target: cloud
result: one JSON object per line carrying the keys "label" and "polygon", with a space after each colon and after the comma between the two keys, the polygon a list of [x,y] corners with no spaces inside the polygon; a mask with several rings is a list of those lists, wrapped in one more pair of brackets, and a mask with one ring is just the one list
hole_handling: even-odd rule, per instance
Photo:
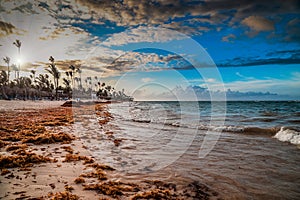
{"label": "cloud", "polygon": [[[56,65],[61,72],[69,70],[69,66],[72,65],[79,67],[83,70],[83,76],[90,76],[90,74],[97,74],[102,77],[115,76],[121,75],[121,74],[126,72],[149,71],[154,71],[166,69],[172,69],[172,66],[167,63],[176,61],[181,59],[181,57],[176,55],[159,55],[155,53],[128,52],[118,50],[114,50],[99,46],[98,48],[91,52],[86,58],[82,59],[70,59],[72,60],[57,58],[54,55]],[[47,62],[37,62],[41,66],[47,67],[49,63]]]}
{"label": "cloud", "polygon": [[102,43],[103,45],[108,46],[117,46],[124,45],[129,43],[150,42],[165,42],[178,39],[182,39],[184,37],[181,33],[167,29],[163,28],[159,28],[144,26],[140,26],[136,28],[129,29],[123,32],[114,34]]}
{"label": "cloud", "polygon": [[269,52],[263,57],[237,57],[233,59],[220,63],[217,64],[218,67],[225,67],[244,66],[256,66],[260,65],[281,64],[286,64],[284,65],[293,64],[300,64],[300,50],[295,49],[297,50],[292,49],[294,50],[283,50],[279,51]]}
{"label": "cloud", "polygon": [[[275,92],[261,92],[262,90],[266,90],[266,88],[256,88],[257,84],[255,81],[249,82],[248,80],[243,82],[239,82],[243,87],[236,87],[239,85],[235,84],[225,85],[225,88],[220,86],[215,83],[216,85],[212,86],[210,90],[204,86],[188,86],[184,88],[180,86],[177,86],[171,90],[167,91],[158,92],[152,91],[150,87],[146,90],[143,88],[138,90],[133,94],[135,99],[142,100],[151,100],[172,101],[177,100],[186,101],[197,100],[201,101],[222,100],[222,101],[227,100],[231,101],[234,100],[247,100],[245,101],[254,100],[282,100],[295,99],[300,98],[299,92],[292,94],[295,96],[290,96],[283,94],[278,94]],[[284,85],[286,82],[275,83],[277,82],[269,79],[269,85],[275,85],[282,89],[286,88]],[[249,85],[253,85],[253,87],[249,88]],[[218,89],[223,88],[222,91]],[[247,84],[248,87],[244,88]],[[233,86],[233,88],[230,87]]]}
{"label": "cloud", "polygon": [[264,17],[260,16],[250,16],[246,18],[241,22],[241,23],[249,27],[251,30],[248,34],[251,36],[253,36],[260,32],[265,31],[271,31],[275,30],[274,23],[274,22]]}
{"label": "cloud", "polygon": [[216,79],[212,78],[207,78],[209,79],[204,80],[209,83],[213,83],[216,82]]}
{"label": "cloud", "polygon": [[28,3],[25,3],[12,9],[13,10],[20,11],[18,12],[29,14],[38,14],[38,12],[36,12],[34,6],[31,2],[26,2]]}
{"label": "cloud", "polygon": [[[111,31],[101,33],[104,39],[114,33],[127,29],[133,35],[127,36],[128,40],[123,40],[122,35],[115,35],[107,42],[113,45],[121,45],[127,42],[150,41],[168,41],[171,37],[165,37],[153,39],[151,34],[148,34],[138,28],[150,26],[168,28],[190,35],[200,35],[211,30],[220,30],[230,26],[237,28],[242,20],[243,25],[248,27],[252,30],[248,34],[253,36],[259,32],[274,30],[274,23],[269,20],[281,15],[293,13],[299,13],[300,8],[297,0],[284,1],[276,0],[272,1],[272,4],[260,0],[246,1],[248,0],[238,1],[225,0],[221,1],[201,1],[197,2],[185,0],[180,1],[168,0],[159,0],[153,1],[143,0],[139,1],[127,0],[121,1],[101,0],[103,1],[89,0],[51,1],[52,0],[38,1],[25,0],[17,3],[6,1],[1,5],[5,10],[5,15],[11,12],[19,12],[24,14],[37,15],[44,14],[56,20],[56,23],[50,23],[49,25],[59,28],[72,28],[85,27],[79,31],[89,31],[93,25],[100,25],[105,29]],[[285,41],[292,41],[297,38],[296,32],[288,28],[289,37],[288,35]],[[56,32],[48,34],[49,39],[56,36]],[[235,38],[223,36],[225,42]],[[142,35],[146,37],[131,37],[135,34]],[[119,38],[120,42],[111,40]],[[42,39],[47,39],[47,36],[41,36]],[[146,35],[152,38],[147,40]],[[45,22],[45,27],[49,24]],[[60,33],[64,34],[62,30]]]}
{"label": "cloud", "polygon": [[144,83],[146,83],[154,81],[154,79],[147,77],[143,78],[140,80]]}
{"label": "cloud", "polygon": [[[126,52],[116,58],[111,58],[109,59],[113,59],[111,63],[107,63],[102,66],[101,68],[106,70],[112,75],[120,74],[124,72],[148,71],[167,70],[172,69],[174,64],[169,64],[172,62],[176,62],[174,63],[180,62],[182,58],[180,56],[174,55],[164,55],[166,56],[159,55],[155,53],[150,53],[130,52]],[[102,60],[102,58],[98,56],[97,60]],[[106,59],[105,59],[105,61],[110,61]]]}
{"label": "cloud", "polygon": [[13,24],[2,21],[0,21],[0,37],[6,36],[12,34],[18,34],[18,30]]}
{"label": "cloud", "polygon": [[295,18],[291,20],[287,23],[286,28],[286,33],[287,33],[284,38],[284,40],[289,42],[291,41],[295,41],[299,43],[300,41],[300,18]]}
{"label": "cloud", "polygon": [[52,40],[60,37],[67,36],[78,35],[82,34],[82,35],[86,34],[82,29],[74,27],[64,27],[54,26],[50,28],[45,28],[44,26],[44,31],[45,35],[38,38],[41,40]]}
{"label": "cloud", "polygon": [[273,57],[288,58],[300,58],[300,49],[290,49],[288,50],[283,50],[270,52],[265,55],[268,57]]}
{"label": "cloud", "polygon": [[[173,56],[146,55],[130,53],[118,58],[125,53],[107,49],[105,53],[100,51],[96,54],[91,51],[101,43],[101,49],[133,43],[148,42],[156,42],[160,43],[182,38],[182,32],[192,35],[207,34],[211,31],[221,30],[229,27],[235,29],[245,26],[249,28],[248,34],[256,34],[263,31],[275,31],[274,22],[282,22],[285,26],[283,30],[285,37],[285,41],[299,41],[299,16],[285,23],[283,19],[286,14],[299,13],[300,9],[298,2],[293,0],[287,1],[275,0],[271,3],[259,0],[247,1],[248,0],[236,1],[225,0],[221,1],[190,1],[184,0],[180,1],[166,0],[149,1],[145,0],[137,1],[128,0],[120,1],[72,0],[66,1],[36,0],[38,1],[26,0],[22,1],[1,1],[0,10],[1,14],[0,29],[0,38],[2,35],[0,50],[12,56],[12,61],[16,60],[16,49],[6,50],[16,38],[16,33],[21,36],[17,38],[22,41],[22,56],[29,61],[46,61],[51,54],[59,60],[82,60],[81,64],[92,70],[106,74],[110,73],[115,74],[135,70],[191,69],[194,67],[184,64],[178,64],[180,60]],[[238,58],[224,62],[219,66],[248,66],[266,64],[282,64],[299,63],[299,58],[293,53],[291,57],[286,56],[282,57],[270,56],[264,59],[258,58]],[[226,33],[221,40],[225,42],[231,42],[237,37],[233,34]]]}
{"label": "cloud", "polygon": [[225,42],[234,42],[232,41],[237,38],[236,37],[234,34],[229,34],[229,35],[222,37],[222,41]]}

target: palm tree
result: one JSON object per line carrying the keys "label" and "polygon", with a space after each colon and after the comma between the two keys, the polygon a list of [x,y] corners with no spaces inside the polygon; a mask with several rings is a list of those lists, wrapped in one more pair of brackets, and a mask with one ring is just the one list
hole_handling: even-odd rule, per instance
{"label": "palm tree", "polygon": [[49,78],[48,74],[42,75],[44,74],[40,74],[37,78],[37,83],[39,87],[41,90],[42,91],[48,91],[46,92],[52,91],[51,84],[48,78]]}
{"label": "palm tree", "polygon": [[70,86],[71,81],[65,78],[63,78],[63,83],[65,87],[64,88],[64,92],[66,92],[67,93],[69,98],[71,97],[70,94],[70,93],[72,89],[71,88],[71,84]]}
{"label": "palm tree", "polygon": [[75,88],[74,84],[75,70],[76,69],[74,65],[70,65],[69,67],[71,70],[71,72],[69,72],[71,76],[72,83],[72,87]]}
{"label": "palm tree", "polygon": [[[74,78],[74,83],[77,83],[77,89],[79,89],[79,78],[77,77]],[[76,87],[75,86],[74,84],[74,91]]]}
{"label": "palm tree", "polygon": [[[17,41],[13,42],[13,46],[14,44],[18,49],[18,55],[20,59],[20,55],[21,41],[19,40],[15,40]],[[19,65],[18,68],[18,77],[19,79],[20,67],[20,62],[17,64]]]}
{"label": "palm tree", "polygon": [[80,89],[82,89],[82,82],[81,79],[82,81],[81,73],[82,75],[82,71],[80,67],[81,66],[78,66],[76,72],[79,73],[80,79],[79,77],[80,85]]}
{"label": "palm tree", "polygon": [[48,71],[53,77],[54,83],[55,93],[56,101],[58,98],[58,84],[60,76],[60,73],[55,65],[55,61],[53,57],[51,55],[49,59],[49,60],[51,63],[49,65],[49,69],[46,69],[46,71]]}
{"label": "palm tree", "polygon": [[17,64],[13,64],[10,66],[13,71],[14,69],[14,72],[15,76],[14,76],[16,80],[17,78],[17,73],[18,69],[16,65]]}
{"label": "palm tree", "polygon": [[11,59],[7,56],[3,58],[4,61],[7,65],[8,69],[7,70],[8,82],[9,84],[9,78],[10,72],[9,68],[10,60]]}
{"label": "palm tree", "polygon": [[33,79],[32,82],[35,83],[36,82],[35,77],[36,71],[35,70],[31,70],[31,75],[29,76]]}
{"label": "palm tree", "polygon": [[0,74],[0,80],[1,92],[2,98],[7,99],[5,100],[9,99],[6,93],[6,88],[5,90],[6,86],[6,83],[8,78],[6,73],[3,69]]}
{"label": "palm tree", "polygon": [[0,85],[2,86],[6,85],[8,77],[6,72],[3,70],[1,70],[0,77]]}

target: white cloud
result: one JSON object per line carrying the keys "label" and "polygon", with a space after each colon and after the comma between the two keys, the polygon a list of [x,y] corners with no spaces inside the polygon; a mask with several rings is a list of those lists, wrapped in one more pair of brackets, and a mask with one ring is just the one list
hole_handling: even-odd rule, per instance
{"label": "white cloud", "polygon": [[146,78],[142,78],[141,81],[145,83],[151,82],[155,80],[149,77],[144,77]]}
{"label": "white cloud", "polygon": [[164,28],[159,28],[143,26],[139,26],[139,27],[131,29],[129,29],[123,32],[114,34],[109,38],[105,40],[102,44],[108,46],[118,46],[130,43],[149,42],[165,42],[178,39],[181,39],[185,37],[183,34],[176,31]]}
{"label": "white cloud", "polygon": [[223,84],[226,89],[230,89],[236,91],[249,92],[253,91],[256,92],[267,92],[276,93],[282,95],[293,95],[298,96],[300,97],[299,87],[300,83],[300,79],[295,76],[293,76],[288,80],[284,80],[272,78],[268,79],[251,79],[240,81],[235,81],[227,83],[223,83],[219,82],[210,84],[210,88],[216,91],[219,87],[220,88]]}
{"label": "white cloud", "polygon": [[222,41],[227,42],[234,42],[232,41],[237,38],[236,37],[234,34],[229,34],[229,35],[222,37]]}
{"label": "white cloud", "polygon": [[209,78],[204,80],[209,83],[213,83],[216,82],[216,79],[213,78]]}

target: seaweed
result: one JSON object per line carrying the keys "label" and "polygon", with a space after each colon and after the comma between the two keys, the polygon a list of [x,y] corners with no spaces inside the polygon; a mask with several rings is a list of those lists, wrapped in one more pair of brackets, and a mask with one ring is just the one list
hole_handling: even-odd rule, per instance
{"label": "seaweed", "polygon": [[74,181],[76,184],[85,183],[85,179],[81,177],[79,177],[74,180]]}
{"label": "seaweed", "polygon": [[139,189],[136,184],[119,182],[108,181],[108,182],[93,184],[85,185],[84,188],[86,190],[95,190],[99,193],[110,196],[116,198],[116,197],[124,194],[124,192],[135,192],[139,191]]}
{"label": "seaweed", "polygon": [[7,169],[5,168],[4,167],[1,171],[1,175],[3,176],[11,172]]}
{"label": "seaweed", "polygon": [[14,144],[6,147],[6,151],[13,151],[21,149],[26,149],[28,146],[25,144]]}
{"label": "seaweed", "polygon": [[114,171],[115,169],[107,165],[95,163],[87,165],[87,167],[92,167],[96,169],[100,169],[105,170]]}
{"label": "seaweed", "polygon": [[97,171],[84,174],[81,174],[80,177],[93,178],[97,178],[99,180],[107,180],[107,176],[106,175],[103,171],[97,170]]}
{"label": "seaweed", "polygon": [[68,191],[62,191],[64,192],[60,192],[54,193],[56,194],[50,193],[48,194],[48,198],[50,198],[52,200],[78,200],[79,198],[79,196],[71,193]]}
{"label": "seaweed", "polygon": [[41,144],[46,144],[62,142],[65,143],[70,143],[73,139],[74,141],[74,137],[73,137],[66,133],[61,132],[59,133],[47,133],[36,135],[38,136],[30,137],[26,138],[22,140],[22,143],[31,143],[40,145]]}
{"label": "seaweed", "polygon": [[66,191],[71,191],[75,189],[71,186],[67,185],[66,185],[64,187]]}
{"label": "seaweed", "polygon": [[10,144],[10,142],[7,142],[0,139],[0,148],[2,148]]}
{"label": "seaweed", "polygon": [[33,166],[31,165],[36,164],[44,162],[49,162],[52,160],[48,157],[47,157],[35,154],[36,153],[31,153],[25,152],[25,154],[23,155],[0,155],[0,167],[1,169],[5,168],[24,167]]}
{"label": "seaweed", "polygon": [[65,150],[67,152],[71,154],[75,153],[74,152],[74,151],[71,146],[62,146],[61,148]]}
{"label": "seaweed", "polygon": [[170,190],[164,189],[166,190],[158,189],[152,189],[152,190],[139,193],[136,194],[131,197],[131,200],[146,199],[177,199],[177,197],[174,193],[173,195]]}
{"label": "seaweed", "polygon": [[66,154],[65,159],[65,160],[62,161],[65,162],[70,162],[79,161],[83,160],[84,162],[84,164],[94,163],[95,162],[94,159],[91,158],[86,156],[76,155],[70,153]]}

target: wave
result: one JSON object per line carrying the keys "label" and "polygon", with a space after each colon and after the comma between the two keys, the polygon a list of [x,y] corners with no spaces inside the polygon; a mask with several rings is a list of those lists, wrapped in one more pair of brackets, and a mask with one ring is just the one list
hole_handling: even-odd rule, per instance
{"label": "wave", "polygon": [[132,119],[133,122],[144,123],[150,123],[151,121],[151,119]]}
{"label": "wave", "polygon": [[181,123],[178,121],[155,121],[148,119],[131,119],[127,121],[131,121],[139,123],[143,123],[162,124],[168,126],[170,126],[176,128],[188,128],[202,130],[207,130],[221,132],[237,133],[248,134],[266,135],[270,136],[274,136],[280,129],[280,127],[273,127],[269,128],[255,127],[242,126],[226,125],[222,126],[216,125],[217,126],[208,123],[199,125],[195,124],[189,124]]}
{"label": "wave", "polygon": [[292,129],[289,129],[285,127],[281,127],[281,129],[275,134],[274,138],[278,139],[279,141],[286,142],[290,142],[291,144],[300,145],[300,132]]}
{"label": "wave", "polygon": [[267,135],[272,135],[276,134],[279,129],[280,131],[280,128],[276,127],[267,128],[255,127],[251,127],[233,126],[227,126],[211,127],[205,128],[202,126],[198,129],[205,130],[203,129],[208,130],[218,131],[234,133],[250,134]]}

